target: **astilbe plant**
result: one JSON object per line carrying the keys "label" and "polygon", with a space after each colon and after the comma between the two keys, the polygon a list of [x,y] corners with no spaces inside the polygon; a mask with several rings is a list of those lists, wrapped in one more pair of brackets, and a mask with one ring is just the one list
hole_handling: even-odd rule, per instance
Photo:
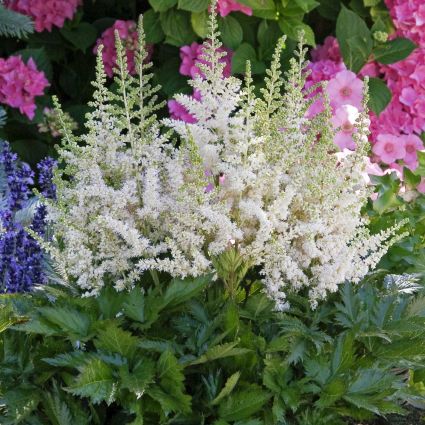
{"label": "astilbe plant", "polygon": [[[139,50],[135,59],[137,76],[128,74],[125,52],[117,34],[117,68],[115,72],[116,91],[105,88],[106,78],[99,48],[93,112],[89,115],[86,134],[77,138],[66,128],[64,142],[58,153],[64,166],[56,175],[57,205],[52,205],[50,216],[54,224],[56,245],[49,247],[63,274],[84,290],[86,295],[96,295],[104,285],[112,285],[119,290],[133,286],[144,272],[154,270],[180,277],[196,276],[215,271],[231,296],[248,270],[260,273],[266,291],[280,310],[286,307],[286,292],[307,288],[313,305],[345,280],[358,282],[379,260],[393,242],[398,239],[395,227],[374,235],[369,234],[361,209],[370,192],[365,175],[368,126],[366,101],[357,121],[354,136],[357,152],[336,153],[329,103],[325,98],[325,111],[310,120],[305,116],[315,97],[308,99],[304,90],[306,74],[305,51],[301,45],[284,81],[280,69],[280,55],[285,40],[279,41],[260,98],[255,94],[248,63],[244,87],[235,77],[223,78],[223,55],[215,15],[213,11],[210,16],[210,34],[204,45],[204,59],[199,65],[203,77],[197,76],[190,83],[200,95],[200,100],[180,94],[176,98],[196,120],[192,125],[171,119],[159,122],[154,112],[163,105],[157,103],[156,93],[158,88],[151,85],[150,64],[143,63],[147,55],[142,25],[139,25]],[[173,143],[172,133],[166,129],[170,128],[179,136],[178,143]]]}

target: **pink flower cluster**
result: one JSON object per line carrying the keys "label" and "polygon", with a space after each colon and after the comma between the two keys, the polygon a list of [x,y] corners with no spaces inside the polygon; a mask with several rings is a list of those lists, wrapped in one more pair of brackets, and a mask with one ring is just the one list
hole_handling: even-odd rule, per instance
{"label": "pink flower cluster", "polygon": [[[135,53],[138,47],[138,43],[137,26],[135,22],[131,20],[116,20],[113,25],[105,30],[97,41],[93,51],[96,55],[100,45],[103,45],[102,57],[106,73],[109,77],[113,77],[113,70],[116,65],[117,54],[115,44],[115,31],[118,31],[120,37],[123,42],[126,52],[128,70],[130,74],[136,74],[135,63]],[[147,62],[149,61],[153,51],[153,45],[147,45],[148,53]]]}
{"label": "pink flower cluster", "polygon": [[[203,59],[203,45],[194,42],[190,45],[187,45],[180,48],[180,53],[181,63],[179,71],[182,75],[190,77],[193,79],[199,76],[204,79],[204,75],[200,69],[198,64],[207,64],[208,62]],[[181,120],[190,123],[196,122],[196,118],[191,115],[186,109],[186,108],[175,100],[168,100],[168,106],[171,118]],[[219,49],[220,52],[224,52],[227,54],[219,60],[224,64],[223,75],[226,78],[231,75],[231,67],[232,51],[224,47]],[[195,100],[201,100],[201,94],[195,90],[192,96]]]}
{"label": "pink flower cluster", "polygon": [[62,28],[66,19],[72,19],[77,9],[81,2],[81,0],[5,0],[5,6],[10,9],[28,16],[34,20],[34,24],[36,32],[41,32],[45,30],[51,31],[53,26]]}
{"label": "pink flower cluster", "polygon": [[35,101],[35,97],[42,95],[44,90],[49,84],[45,76],[44,72],[38,70],[32,58],[29,59],[26,65],[20,56],[11,56],[6,59],[0,58],[0,102],[15,108],[19,108],[19,111],[30,119],[34,117],[36,108]]}
{"label": "pink flower cluster", "polygon": [[394,24],[399,34],[411,39],[418,44],[424,46],[425,44],[425,2],[422,0],[384,0],[389,10]]}
{"label": "pink flower cluster", "polygon": [[[411,169],[417,168],[417,150],[424,150],[424,145],[418,136],[425,128],[425,50],[417,49],[406,60],[390,65],[380,65],[375,62],[367,63],[358,76],[382,76],[387,83],[393,94],[392,100],[385,110],[378,117],[371,112],[371,141],[373,145],[373,161],[381,162],[394,168],[398,160]],[[317,61],[310,63],[311,74],[308,78],[308,87],[319,81],[328,80],[328,93],[333,107],[335,107],[335,101],[341,103],[341,94],[335,90],[337,80],[341,78],[336,75],[345,75],[340,69],[345,67],[340,55],[337,40],[332,37],[327,37],[323,45],[312,51],[312,58]],[[347,131],[343,141],[341,135],[337,136],[335,141],[341,148],[346,147],[351,149]],[[316,102],[311,109],[313,114],[321,110],[320,104]],[[342,110],[333,119],[335,124],[341,122]],[[350,100],[350,105],[358,107],[359,98]],[[360,85],[356,83],[355,93],[360,96]]]}
{"label": "pink flower cluster", "polygon": [[228,15],[229,13],[237,11],[245,14],[251,16],[252,14],[252,9],[249,7],[238,2],[234,0],[218,0],[217,5],[217,9],[220,16],[224,17]]}

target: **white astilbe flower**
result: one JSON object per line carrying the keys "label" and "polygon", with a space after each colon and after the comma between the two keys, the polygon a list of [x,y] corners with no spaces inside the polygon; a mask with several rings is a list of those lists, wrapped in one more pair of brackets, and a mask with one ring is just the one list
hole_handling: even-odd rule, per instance
{"label": "white astilbe flower", "polygon": [[[160,123],[155,117],[157,88],[150,86],[151,75],[146,73],[143,33],[140,27],[140,52],[137,57],[139,76],[128,76],[125,53],[118,43],[117,94],[105,88],[105,76],[99,51],[94,107],[87,124],[87,133],[78,139],[65,130],[64,146],[59,150],[64,169],[56,174],[58,204],[49,208],[58,246],[50,250],[60,269],[88,294],[95,294],[106,284],[121,289],[134,285],[147,270],[163,271],[181,277],[213,272],[222,278],[231,296],[249,267],[259,270],[267,294],[276,301],[277,309],[286,308],[286,293],[307,288],[313,305],[345,280],[357,282],[374,267],[390,245],[401,236],[394,236],[397,226],[374,236],[369,234],[360,209],[370,194],[365,175],[368,122],[366,102],[357,122],[355,137],[358,148],[356,152],[336,153],[329,105],[315,119],[308,119],[306,112],[314,99],[306,99],[303,89],[306,75],[302,45],[284,81],[279,67],[283,39],[277,46],[261,97],[254,95],[249,63],[244,86],[236,77],[224,78],[216,16],[213,11],[210,20],[210,36],[204,45],[205,64],[200,64],[202,74],[190,82],[200,94],[200,101],[185,95],[175,97],[198,121],[193,124],[168,119]],[[164,125],[180,137],[175,148]]]}
{"label": "white astilbe flower", "polygon": [[[225,204],[228,221],[237,226],[240,236],[234,238],[239,252],[248,264],[259,266],[262,274],[266,292],[276,301],[278,310],[286,307],[285,293],[307,287],[313,304],[346,280],[357,282],[374,267],[390,245],[401,236],[395,236],[396,227],[374,236],[369,234],[360,211],[370,193],[364,178],[368,128],[366,101],[357,123],[356,141],[358,148],[356,152],[335,153],[329,105],[324,113],[312,120],[306,118],[311,101],[306,100],[303,91],[306,76],[303,49],[301,45],[297,59],[292,60],[286,83],[282,82],[279,66],[283,40],[277,47],[261,98],[254,96],[248,65],[245,88],[235,77],[222,78],[223,65],[219,61],[220,55],[214,14],[211,18],[212,32],[204,47],[206,65],[200,65],[205,78],[199,76],[190,83],[200,94],[200,101],[181,94],[175,98],[197,119],[194,124],[186,124],[176,120],[166,120],[166,124],[175,130],[185,142],[192,141],[196,144],[203,167],[215,176],[224,176],[224,182],[216,185],[216,201]],[[193,202],[189,197],[186,201],[187,206]],[[281,94],[283,84],[285,94]]]}

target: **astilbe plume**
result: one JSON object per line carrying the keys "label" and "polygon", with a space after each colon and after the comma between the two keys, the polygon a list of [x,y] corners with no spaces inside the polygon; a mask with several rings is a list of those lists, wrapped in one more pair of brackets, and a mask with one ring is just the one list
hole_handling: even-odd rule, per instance
{"label": "astilbe plume", "polygon": [[81,2],[81,0],[5,0],[5,6],[10,9],[28,16],[34,19],[34,27],[37,32],[41,32],[45,30],[51,31],[54,26],[62,28],[66,19],[72,19],[77,9]]}
{"label": "astilbe plume", "polygon": [[[307,288],[313,304],[346,280],[357,282],[377,263],[389,245],[397,239],[395,228],[370,236],[361,213],[362,204],[370,194],[365,177],[368,117],[365,102],[356,122],[356,152],[336,153],[329,101],[325,99],[325,109],[311,120],[305,116],[313,100],[305,100],[305,52],[301,46],[297,58],[292,60],[282,94],[280,57],[283,41],[278,44],[261,98],[255,95],[248,66],[245,86],[235,77],[222,78],[224,66],[215,13],[211,13],[209,38],[205,44],[203,63],[199,64],[202,75],[197,74],[190,83],[201,95],[200,100],[180,94],[176,98],[197,121],[190,124],[170,119],[158,123],[154,113],[157,108],[155,91],[149,82],[152,77],[146,71],[150,65],[144,65],[143,32],[140,25],[140,50],[136,56],[137,77],[128,74],[125,54],[118,39],[118,74],[115,78],[118,92],[114,93],[105,88],[105,76],[100,55],[98,61],[95,99],[85,135],[77,139],[67,130],[60,154],[64,169],[56,172],[57,203],[50,213],[58,245],[50,248],[61,270],[84,290],[86,295],[95,294],[106,284],[119,289],[134,285],[146,270],[164,271],[174,276],[194,276],[213,271],[217,272],[231,292],[239,282],[222,273],[230,257],[238,260],[244,270],[255,267],[260,270],[266,291],[280,309],[286,308],[286,292]],[[170,133],[165,131],[164,125],[179,135],[179,148],[170,143]]]}
{"label": "astilbe plume", "polygon": [[[2,184],[0,188],[0,217],[2,232],[0,236],[0,292],[19,292],[31,290],[33,285],[44,283],[46,279],[43,270],[44,254],[41,247],[33,235],[41,238],[45,237],[45,228],[46,206],[38,205],[30,197],[34,174],[28,165],[24,163],[19,165],[16,154],[12,153],[8,144],[4,141],[1,145],[0,164],[0,171]],[[48,158],[38,163],[39,181],[42,196],[53,199],[55,195],[55,187],[51,184],[52,170],[55,164],[52,159]]]}
{"label": "astilbe plume", "polygon": [[[103,46],[102,55],[104,65],[106,74],[111,78],[113,75],[113,70],[117,64],[117,54],[115,46],[115,32],[118,32],[120,38],[124,44],[128,69],[130,74],[136,74],[135,54],[137,47],[138,40],[137,25],[133,20],[116,20],[113,25],[105,30],[97,41],[93,51],[96,55],[101,44]],[[153,45],[147,45],[148,54],[145,60],[148,62],[153,52]]]}

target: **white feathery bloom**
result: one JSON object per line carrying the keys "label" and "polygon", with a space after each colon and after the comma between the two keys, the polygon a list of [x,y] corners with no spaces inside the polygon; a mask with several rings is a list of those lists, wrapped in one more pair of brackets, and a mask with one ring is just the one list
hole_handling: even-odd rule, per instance
{"label": "white feathery bloom", "polygon": [[[102,62],[99,55],[94,108],[87,125],[88,132],[78,140],[65,132],[65,146],[60,152],[62,161],[66,166],[63,175],[57,174],[58,208],[50,212],[61,247],[60,261],[67,273],[88,294],[96,294],[104,285],[111,284],[120,290],[135,284],[146,270],[164,271],[174,276],[196,276],[213,271],[226,282],[224,257],[236,251],[241,263],[259,270],[266,292],[281,310],[287,306],[286,293],[306,288],[314,305],[346,280],[357,282],[374,267],[390,245],[401,236],[394,236],[397,226],[374,236],[369,234],[361,209],[370,191],[365,178],[368,123],[366,106],[357,119],[355,137],[358,150],[352,153],[335,153],[334,133],[329,106],[311,121],[305,117],[311,103],[303,92],[305,74],[304,51],[302,47],[283,81],[279,65],[283,40],[277,46],[261,97],[255,96],[249,69],[244,87],[236,77],[223,78],[215,13],[210,19],[211,33],[205,45],[205,64],[201,66],[205,78],[198,77],[190,82],[200,94],[200,101],[181,94],[175,97],[197,120],[193,125],[170,119],[158,122],[154,114],[156,107],[152,98],[156,90],[148,83],[151,77],[144,72],[141,87],[138,79],[127,75],[124,51],[118,47],[118,95],[106,90]],[[171,133],[165,128],[170,128],[179,138],[179,147],[175,148],[170,142]],[[137,66],[144,68],[141,51]]]}

